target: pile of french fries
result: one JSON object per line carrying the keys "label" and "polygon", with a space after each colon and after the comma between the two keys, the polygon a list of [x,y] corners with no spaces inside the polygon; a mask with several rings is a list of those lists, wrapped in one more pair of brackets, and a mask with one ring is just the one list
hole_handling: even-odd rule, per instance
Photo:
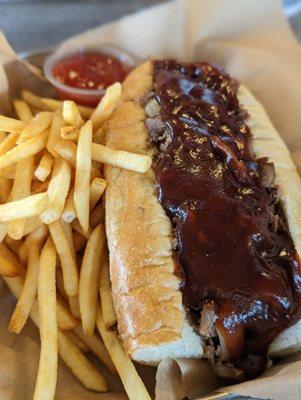
{"label": "pile of french fries", "polygon": [[13,101],[16,118],[0,117],[0,273],[17,300],[16,305],[8,326],[9,331],[19,334],[29,317],[39,327],[41,343],[40,359],[34,396],[34,400],[49,400],[54,398],[56,388],[58,355],[87,389],[103,393],[109,390],[106,380],[86,356],[87,351],[94,353],[113,375],[118,373],[130,399],[151,399],[134,367],[122,348],[116,329],[116,320],[111,293],[107,245],[105,236],[103,195],[106,188],[106,181],[102,175],[103,163],[143,173],[151,166],[150,157],[109,148],[103,144],[108,119],[120,99],[121,85],[117,83],[109,87],[96,109],[76,105],[74,102],[43,98],[26,91],[22,92],[22,99]]}

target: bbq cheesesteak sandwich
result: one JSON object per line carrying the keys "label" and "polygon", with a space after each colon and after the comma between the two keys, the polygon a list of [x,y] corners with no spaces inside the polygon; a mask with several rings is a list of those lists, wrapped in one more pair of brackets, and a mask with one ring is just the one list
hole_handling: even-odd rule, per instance
{"label": "bbq cheesesteak sandwich", "polygon": [[107,144],[114,148],[149,155],[154,159],[151,169],[144,174],[107,166],[106,226],[110,256],[110,269],[113,297],[121,340],[128,355],[137,362],[155,365],[165,358],[209,358],[220,376],[245,379],[257,376],[266,368],[269,358],[287,355],[301,349],[301,275],[299,259],[301,252],[301,182],[288,150],[269,120],[263,108],[244,86],[240,85],[221,69],[207,63],[183,63],[171,60],[147,61],[131,72],[123,84],[121,101],[108,123]]}

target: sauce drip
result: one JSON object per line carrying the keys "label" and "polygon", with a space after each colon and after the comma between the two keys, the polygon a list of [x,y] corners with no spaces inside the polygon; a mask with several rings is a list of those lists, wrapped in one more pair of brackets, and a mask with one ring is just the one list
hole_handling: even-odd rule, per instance
{"label": "sauce drip", "polygon": [[159,189],[159,200],[173,223],[177,245],[175,255],[183,275],[183,298],[186,305],[199,316],[206,301],[213,301],[216,306],[216,329],[227,350],[227,360],[245,372],[246,377],[251,378],[261,373],[267,365],[267,347],[278,333],[300,318],[300,303],[301,283],[297,256],[292,241],[282,223],[275,229],[275,220],[282,218],[276,190],[271,184],[265,184],[266,165],[271,166],[266,159],[255,160],[251,153],[251,134],[246,122],[247,113],[240,108],[237,97],[237,83],[219,68],[206,63],[184,64],[169,60],[154,62],[154,97],[160,105],[159,117],[170,139],[163,151],[159,140],[159,152],[156,162],[156,172]]}

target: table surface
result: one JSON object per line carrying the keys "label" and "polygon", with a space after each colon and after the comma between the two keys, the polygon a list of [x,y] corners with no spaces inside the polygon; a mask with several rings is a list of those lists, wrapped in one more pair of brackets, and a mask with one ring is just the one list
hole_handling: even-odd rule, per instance
{"label": "table surface", "polygon": [[[75,34],[100,25],[117,19],[127,14],[132,13],[146,7],[164,2],[164,0],[64,0],[0,0],[0,28],[4,33],[13,47],[18,52],[31,50],[56,45],[61,41]],[[293,28],[298,38],[301,40],[301,12],[301,0],[283,0],[285,4],[287,13],[292,15],[290,19]]]}

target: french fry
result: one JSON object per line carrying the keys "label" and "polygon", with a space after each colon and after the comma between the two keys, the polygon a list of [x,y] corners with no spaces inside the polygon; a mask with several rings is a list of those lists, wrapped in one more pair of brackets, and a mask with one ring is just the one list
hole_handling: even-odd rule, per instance
{"label": "french fry", "polygon": [[[58,155],[64,159],[74,168],[76,168],[76,158],[77,148],[76,144],[68,140],[58,140],[54,145],[54,151],[56,151],[57,155]],[[98,168],[97,168],[92,165],[91,168],[91,179],[94,179],[95,177],[99,177],[99,173]]]}
{"label": "french fry", "polygon": [[65,290],[64,285],[62,269],[59,267],[58,266],[56,273],[56,281],[57,289],[60,295],[61,295],[65,302],[69,301],[68,300],[68,296]]}
{"label": "french fry", "polygon": [[49,134],[47,142],[47,149],[52,156],[57,157],[58,155],[54,148],[54,144],[59,140],[60,140],[60,130],[64,125],[64,121],[61,113],[58,112],[53,115],[51,125],[49,130]]}
{"label": "french fry", "polygon": [[18,251],[18,255],[19,259],[22,264],[22,265],[26,265],[28,262],[28,248],[27,243],[25,240],[22,245],[20,247]]}
{"label": "french fry", "polygon": [[79,233],[75,231],[73,234],[73,238],[74,246],[76,253],[80,251],[85,247],[87,240],[86,238]]}
{"label": "french fry", "polygon": [[69,162],[72,167],[75,168],[76,166],[76,154],[77,148],[76,144],[70,141],[66,140],[59,140],[54,143],[54,150],[57,154],[68,162]]}
{"label": "french fry", "polygon": [[105,180],[101,178],[94,178],[91,183],[90,190],[90,210],[92,210],[96,205],[99,201],[106,188],[107,184],[106,180]]}
{"label": "french fry", "polygon": [[[83,385],[89,389],[97,391],[102,391],[103,387],[103,378],[83,354],[76,346],[65,334],[63,331],[59,330],[58,338],[59,352],[61,358],[74,374],[83,384]],[[18,298],[21,292],[22,286],[22,278],[20,277],[13,278],[3,277],[7,285],[16,298]],[[34,301],[30,316],[36,326],[39,326],[39,316],[37,302]]]}
{"label": "french fry", "polygon": [[40,260],[38,278],[38,294],[40,329],[41,348],[38,372],[34,395],[34,400],[50,399],[54,399],[57,377],[58,351],[58,335],[57,316],[56,293],[55,275],[56,259],[56,253],[54,245],[50,237],[42,250]]}
{"label": "french fry", "polygon": [[8,248],[12,251],[18,256],[19,249],[20,249],[24,242],[23,240],[15,240],[11,238],[11,237],[7,235],[4,241]]}
{"label": "french fry", "polygon": [[116,331],[107,330],[104,323],[102,315],[99,308],[96,323],[102,338],[115,366],[123,384],[127,394],[130,400],[152,400],[148,393],[141,378],[138,374],[131,360],[129,359],[124,350],[119,339]]}
{"label": "french fry", "polygon": [[40,193],[38,194],[32,195],[20,200],[14,201],[4,204],[0,204],[0,222],[10,221],[15,220],[22,218],[27,218],[35,216],[41,213],[43,209],[47,206],[48,200],[47,193]]}
{"label": "french fry", "polygon": [[15,179],[16,167],[17,167],[16,164],[13,164],[9,166],[4,168],[0,169],[0,177],[3,178],[14,180]]}
{"label": "french fry", "polygon": [[75,126],[75,128],[81,128],[84,122],[82,118],[75,102],[69,100],[65,100],[63,103],[63,117],[65,121],[66,124]]}
{"label": "french fry", "polygon": [[[13,186],[11,196],[12,201],[21,200],[30,195],[34,164],[34,156],[30,156],[21,160],[17,163],[17,167]],[[10,222],[8,226],[8,234],[12,239],[18,240],[23,237],[26,221],[23,217],[23,219],[17,219]]]}
{"label": "french fry", "polygon": [[29,121],[21,132],[19,137],[17,140],[17,144],[19,144],[29,139],[42,133],[43,132],[50,126],[53,114],[49,112],[44,111],[39,113],[35,116]]}
{"label": "french fry", "polygon": [[26,125],[26,123],[22,121],[12,118],[7,117],[2,115],[0,115],[0,130],[3,131],[13,133],[19,133],[23,130]]}
{"label": "french fry", "polygon": [[36,154],[44,148],[46,144],[48,132],[44,132],[43,133],[34,137],[24,142],[13,148],[6,153],[0,156],[0,168],[3,168],[21,160],[25,158]]}
{"label": "french fry", "polygon": [[35,217],[28,218],[26,221],[24,232],[24,236],[28,235],[29,234],[35,230],[42,225],[43,225],[42,221],[38,218],[40,217],[35,216]]}
{"label": "french fry", "polygon": [[99,291],[101,302],[101,307],[103,318],[104,323],[106,328],[110,329],[117,323],[117,319],[112,297],[111,286],[109,267],[109,261],[107,253],[101,266],[99,278]]}
{"label": "french fry", "polygon": [[105,379],[93,366],[83,354],[71,340],[59,330],[58,339],[59,351],[60,355],[66,364],[71,370],[76,377],[80,380],[87,389],[93,390],[97,392],[105,392],[109,389],[107,383]]}
{"label": "french fry", "polygon": [[99,359],[108,369],[110,371],[116,376],[117,372],[110,356],[108,352],[101,339],[95,334],[93,336],[89,336],[84,334],[81,327],[79,326],[74,329],[74,331],[77,335],[88,347]]}
{"label": "french fry", "polygon": [[91,159],[92,128],[91,121],[87,121],[83,126],[80,131],[78,142],[76,157],[76,166],[74,190],[74,203],[78,219],[84,231],[87,232],[89,228],[89,207],[90,191]]}
{"label": "french fry", "polygon": [[52,155],[46,150],[44,150],[43,155],[41,158],[39,163],[34,173],[34,176],[39,180],[43,182],[47,179],[51,172],[54,161],[54,159]]}
{"label": "french fry", "polygon": [[21,96],[24,102],[25,101],[30,106],[42,111],[49,111],[49,107],[44,103],[42,101],[40,97],[27,90],[23,90]]}
{"label": "french fry", "polygon": [[[63,102],[59,100],[48,98],[41,98],[42,102],[52,110],[54,111],[63,108]],[[81,115],[84,119],[89,119],[91,116],[94,110],[93,108],[85,106],[79,105],[77,105],[79,111]]]}
{"label": "french fry", "polygon": [[79,135],[79,130],[74,126],[63,126],[60,131],[62,139],[69,140],[77,143]]}
{"label": "french fry", "polygon": [[0,144],[6,139],[7,135],[7,133],[2,131],[0,131]]}
{"label": "french fry", "polygon": [[79,219],[75,219],[71,224],[73,229],[77,232],[83,236],[88,240],[92,232],[92,230],[89,226],[89,229],[87,233],[84,232],[78,220]]}
{"label": "french fry", "polygon": [[13,314],[10,320],[8,327],[9,331],[19,334],[24,326],[30,314],[30,311],[37,292],[40,253],[43,241],[45,239],[48,232],[46,225],[39,227],[39,228],[28,236],[26,240],[28,248],[28,265],[24,284]]}
{"label": "french fry", "polygon": [[74,295],[76,296],[69,296],[69,304],[72,315],[76,318],[80,318],[80,314],[79,301],[78,295]]}
{"label": "french fry", "polygon": [[4,222],[0,223],[0,244],[2,243],[6,236],[7,235],[8,223]]}
{"label": "french fry", "polygon": [[92,143],[92,159],[102,163],[111,165],[115,167],[122,168],[137,172],[144,173],[150,168],[152,161],[151,157],[144,155],[129,152],[121,150],[116,150],[100,144]]}
{"label": "french fry", "polygon": [[75,318],[70,311],[68,306],[62,298],[58,294],[57,299],[57,306],[58,322],[58,326],[64,331],[69,331],[76,328],[79,324],[79,319]]}
{"label": "french fry", "polygon": [[71,177],[71,167],[66,161],[56,157],[54,164],[53,170],[50,182],[48,188],[47,192],[48,196],[48,205],[39,216],[44,223],[49,224],[59,219],[60,218],[64,208],[70,185]]}
{"label": "french fry", "polygon": [[11,192],[12,186],[12,181],[8,179],[0,177],[0,203],[2,204],[6,202],[7,202]]}
{"label": "french fry", "polygon": [[15,254],[6,246],[4,242],[3,241],[0,245],[0,275],[8,276],[9,277],[13,277],[21,274],[22,270],[22,267]]}
{"label": "french fry", "polygon": [[89,348],[87,344],[73,331],[67,331],[69,332],[65,332],[65,334],[76,346],[80,350],[84,353],[87,353],[89,350]]}
{"label": "french fry", "polygon": [[62,218],[65,222],[70,223],[76,219],[77,217],[75,208],[74,203],[74,186],[71,191],[70,191],[66,200],[65,206],[62,214]]}
{"label": "french fry", "polygon": [[64,282],[64,286],[68,296],[73,296],[78,294],[78,270],[76,260],[74,256],[74,253],[70,245],[70,243],[66,235],[62,224],[60,220],[54,222],[49,225],[49,229],[54,242],[58,253],[60,257],[62,267]]}
{"label": "french fry", "polygon": [[105,94],[91,116],[94,131],[98,129],[103,123],[107,119],[108,119],[111,114],[116,106],[121,96],[121,84],[118,82],[108,87]]}
{"label": "french fry", "polygon": [[16,114],[19,119],[24,122],[29,122],[33,117],[33,115],[30,108],[27,103],[21,100],[15,100],[13,103]]}
{"label": "french fry", "polygon": [[82,322],[83,330],[86,335],[93,335],[95,325],[96,315],[98,304],[98,288],[99,274],[104,256],[105,242],[106,244],[104,226],[100,223],[93,231],[87,243],[84,254],[80,273],[79,286],[79,297],[80,313]]}
{"label": "french fry", "polygon": [[6,136],[6,137],[0,144],[0,156],[4,155],[5,154],[14,147],[19,136],[17,133],[11,133]]}

